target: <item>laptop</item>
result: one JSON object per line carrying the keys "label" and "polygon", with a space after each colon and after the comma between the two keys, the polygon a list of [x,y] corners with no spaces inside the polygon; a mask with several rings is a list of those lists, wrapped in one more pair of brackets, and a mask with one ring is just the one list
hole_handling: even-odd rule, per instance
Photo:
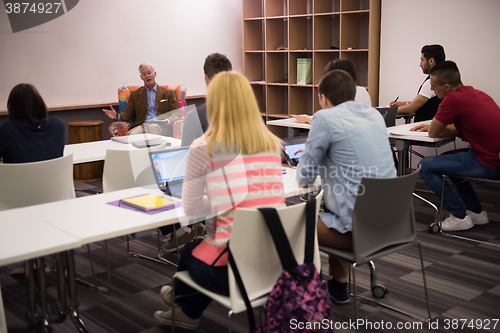
{"label": "laptop", "polygon": [[288,165],[292,167],[297,166],[299,159],[303,152],[305,148],[305,144],[307,137],[301,138],[294,138],[285,140],[283,147],[284,147],[283,152],[286,162],[287,160]]}
{"label": "laptop", "polygon": [[186,174],[187,162],[189,151],[189,147],[183,147],[181,148],[151,152],[149,154],[153,170],[157,184],[160,190],[172,197],[181,198],[182,194],[182,185]]}

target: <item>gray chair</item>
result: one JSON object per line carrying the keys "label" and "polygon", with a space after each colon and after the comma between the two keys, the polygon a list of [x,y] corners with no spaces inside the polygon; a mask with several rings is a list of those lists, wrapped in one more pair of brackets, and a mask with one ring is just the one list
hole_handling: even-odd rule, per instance
{"label": "gray chair", "polygon": [[[319,250],[352,263],[352,276],[354,287],[355,315],[358,319],[355,271],[354,267],[366,263],[370,265],[371,271],[371,287],[373,295],[378,298],[382,298],[387,291],[382,285],[376,284],[376,272],[372,260],[391,254],[411,245],[418,244],[429,321],[431,319],[422,254],[420,244],[417,238],[413,205],[413,191],[419,170],[409,175],[387,179],[363,178],[353,211],[352,231],[353,239],[353,252],[339,250],[321,246]],[[400,310],[397,311],[415,317]]]}
{"label": "gray chair", "polygon": [[398,108],[397,106],[395,107],[378,107],[376,108],[381,114],[384,118],[386,125],[386,127],[390,127],[395,126],[396,117]]}

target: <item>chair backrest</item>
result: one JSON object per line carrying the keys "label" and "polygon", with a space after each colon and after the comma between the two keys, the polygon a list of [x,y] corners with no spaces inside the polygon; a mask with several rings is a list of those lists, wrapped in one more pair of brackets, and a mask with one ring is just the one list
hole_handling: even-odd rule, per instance
{"label": "chair backrest", "polygon": [[398,106],[394,106],[396,107],[380,107],[376,108],[381,114],[384,118],[386,125],[386,127],[390,127],[395,126],[396,117],[398,108]]}
{"label": "chair backrest", "polygon": [[360,264],[375,258],[365,260],[369,256],[383,255],[383,250],[392,246],[415,243],[417,239],[413,203],[413,191],[419,170],[409,175],[393,178],[362,178],[360,185],[353,212],[352,232],[353,236],[353,250],[356,262]]}
{"label": "chair backrest", "polygon": [[156,182],[149,156],[150,151],[165,150],[166,144],[167,143],[151,148],[138,149],[132,148],[129,150],[107,150],[105,158],[102,181],[103,187],[103,192],[110,192],[140,186],[145,186],[155,184]]}
{"label": "chair backrest", "polygon": [[[162,85],[162,87],[172,90],[178,102],[179,107],[181,115],[184,119],[186,111],[186,96],[187,90],[186,86],[182,85]],[[119,112],[122,112],[126,105],[130,95],[131,91],[137,89],[142,86],[123,86],[118,89]]]}
{"label": "chair backrest", "polygon": [[58,158],[38,162],[26,163],[0,164],[0,210],[4,210],[34,205],[75,198],[75,193],[73,179],[73,154]]}
{"label": "chair backrest", "polygon": [[[270,292],[283,270],[274,243],[263,216],[257,209],[238,208],[235,212],[234,222],[229,247],[232,253],[246,289],[250,302]],[[303,263],[305,246],[305,203],[295,205],[277,209],[277,210],[288,238],[298,264]],[[232,272],[229,266],[229,279],[230,295],[233,311],[237,313],[246,309]],[[315,241],[314,262],[317,270],[320,271],[320,258],[316,237]],[[323,192],[317,195],[316,216],[320,205]]]}

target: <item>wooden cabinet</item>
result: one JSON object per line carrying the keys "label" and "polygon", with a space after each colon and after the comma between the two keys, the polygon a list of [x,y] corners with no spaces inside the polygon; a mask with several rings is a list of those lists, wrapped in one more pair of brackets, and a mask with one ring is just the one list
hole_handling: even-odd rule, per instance
{"label": "wooden cabinet", "polygon": [[[358,76],[356,83],[367,88],[372,100],[372,105],[378,105],[378,97],[381,0],[243,0],[243,23],[244,73],[250,80],[264,119],[269,120],[277,119],[305,113],[311,115],[320,108],[317,96],[318,91],[317,86],[327,63],[333,59],[347,58],[354,63]],[[299,58],[312,58],[312,84],[302,85],[297,84],[297,62]],[[272,131],[282,137],[287,137],[288,129],[269,126]]]}

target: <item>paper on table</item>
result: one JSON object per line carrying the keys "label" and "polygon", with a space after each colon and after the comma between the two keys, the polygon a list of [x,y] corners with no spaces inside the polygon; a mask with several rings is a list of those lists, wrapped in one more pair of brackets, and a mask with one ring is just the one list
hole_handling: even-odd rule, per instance
{"label": "paper on table", "polygon": [[423,137],[428,137],[428,132],[424,132],[410,131],[409,128],[398,128],[400,129],[396,129],[390,130],[390,133],[394,135],[408,136]]}

